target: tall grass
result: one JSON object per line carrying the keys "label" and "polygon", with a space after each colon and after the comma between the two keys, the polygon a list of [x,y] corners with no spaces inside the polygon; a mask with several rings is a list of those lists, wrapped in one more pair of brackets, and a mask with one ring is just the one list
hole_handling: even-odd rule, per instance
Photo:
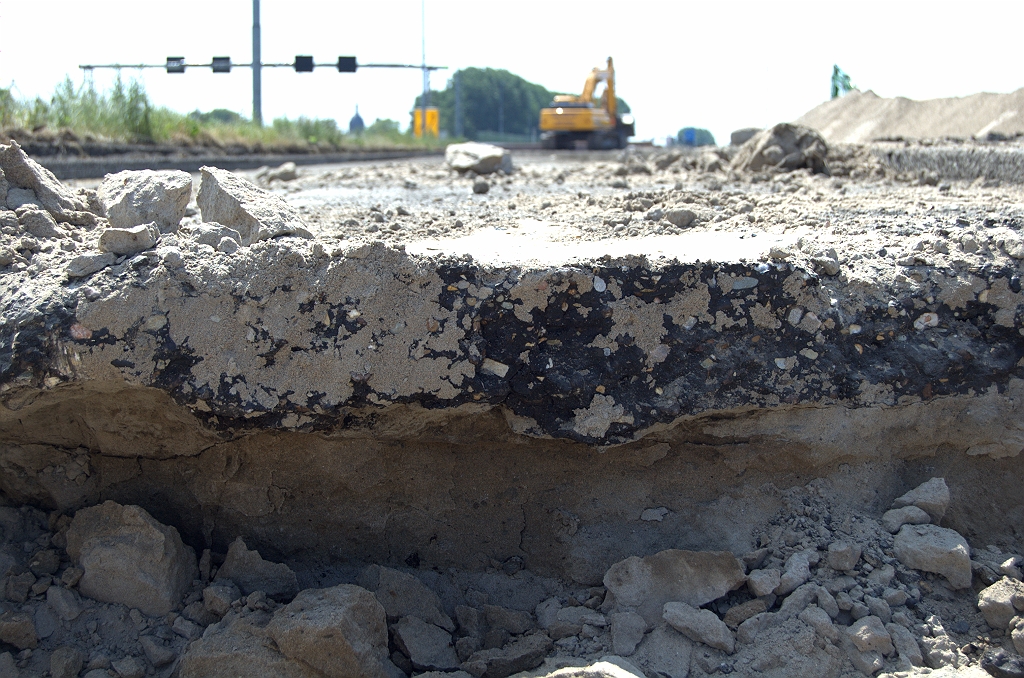
{"label": "tall grass", "polygon": [[378,120],[361,135],[350,135],[341,131],[334,120],[301,117],[296,120],[277,118],[268,126],[259,126],[233,112],[221,110],[184,114],[151,104],[142,84],[133,79],[126,83],[119,76],[108,92],[99,92],[89,83],[76,88],[68,77],[56,89],[48,102],[38,97],[31,101],[18,99],[8,90],[0,88],[0,127],[8,131],[19,128],[36,132],[68,130],[81,138],[140,143],[160,143],[221,146],[244,146],[253,150],[293,150],[367,148],[440,147],[444,142],[434,138],[420,139],[401,133],[393,120]]}

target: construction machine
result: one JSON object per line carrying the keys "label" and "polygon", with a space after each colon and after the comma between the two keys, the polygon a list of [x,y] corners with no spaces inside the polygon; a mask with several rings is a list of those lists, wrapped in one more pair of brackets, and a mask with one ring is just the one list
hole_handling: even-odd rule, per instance
{"label": "construction machine", "polygon": [[[556,95],[549,107],[540,110],[539,126],[544,147],[558,149],[575,148],[578,141],[586,141],[588,149],[604,149],[625,148],[629,138],[635,134],[634,120],[630,114],[617,115],[613,61],[609,56],[605,70],[594,68],[587,79],[581,95]],[[603,84],[603,92],[595,97],[598,87]]]}

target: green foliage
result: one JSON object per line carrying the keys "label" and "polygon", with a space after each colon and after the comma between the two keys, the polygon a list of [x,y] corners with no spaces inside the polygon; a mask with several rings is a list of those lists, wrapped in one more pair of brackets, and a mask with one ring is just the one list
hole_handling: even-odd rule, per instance
{"label": "green foliage", "polygon": [[[520,135],[532,135],[537,127],[540,109],[551,103],[553,93],[542,86],[527,81],[505,70],[468,68],[458,71],[454,76],[460,78],[464,137],[477,140],[481,131],[498,132]],[[454,137],[456,132],[455,107],[455,85],[453,77],[442,91],[431,91],[429,103],[439,108],[441,128]],[[415,105],[420,106],[422,95],[416,99]]]}
{"label": "green foliage", "polygon": [[207,123],[238,124],[245,120],[241,115],[234,111],[219,108],[208,112],[202,112],[198,110],[191,112],[188,117],[198,123]]}
{"label": "green foliage", "polygon": [[358,148],[437,147],[443,143],[436,139],[415,140],[408,134],[401,134],[397,121],[379,120],[361,135],[347,135],[340,130],[335,120],[300,117],[296,120],[280,118],[267,127],[257,125],[232,110],[218,109],[207,112],[195,111],[187,115],[152,105],[141,83],[134,80],[125,83],[119,76],[109,92],[97,92],[90,83],[76,87],[69,77],[57,86],[49,102],[39,98],[32,101],[20,101],[6,89],[0,89],[0,126],[5,129],[20,127],[36,131],[48,128],[69,130],[78,135],[134,142],[225,144],[249,146],[253,149],[293,149],[304,146],[314,146],[324,149]]}
{"label": "green foliage", "polygon": [[696,147],[703,146],[715,146],[716,142],[711,132],[707,129],[690,127],[686,127],[679,130],[677,136],[677,142],[679,145]]}

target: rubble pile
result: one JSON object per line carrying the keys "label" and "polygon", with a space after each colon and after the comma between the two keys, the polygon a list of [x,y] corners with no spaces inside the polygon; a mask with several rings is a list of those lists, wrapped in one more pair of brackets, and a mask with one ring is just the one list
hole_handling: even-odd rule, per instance
{"label": "rubble pile", "polygon": [[[292,167],[258,173],[259,187],[230,172],[122,172],[90,188],[65,187],[13,143],[0,150],[0,388],[0,676],[146,676],[599,677],[1020,675],[1024,638],[1019,454],[1024,447],[1024,295],[1020,288],[1024,204],[1017,186],[898,180],[868,155],[828,151],[830,178],[813,172],[825,149],[778,128],[756,134],[742,148],[596,156],[593,162],[510,164],[507,154],[490,154],[489,168],[421,161],[306,174]],[[593,243],[615,246],[612,255],[579,254]],[[517,256],[511,233],[526,234],[528,255]]]}
{"label": "rubble pile", "polygon": [[528,591],[493,603],[486,592],[452,575],[371,565],[351,572],[349,580],[300,590],[290,566],[265,560],[238,538],[225,553],[196,553],[182,542],[176,529],[162,524],[140,507],[106,503],[70,514],[9,507],[0,508],[4,600],[0,623],[3,675],[105,676],[179,675],[183,677],[240,675],[400,677],[434,672],[500,678],[528,671],[532,675],[563,675],[568,666],[624,676],[749,675],[784,676],[912,675],[923,667],[949,670],[1007,661],[1024,649],[1024,587],[1021,556],[986,547],[972,550],[961,534],[938,525],[950,504],[950,492],[943,478],[934,478],[902,496],[882,516],[868,516],[831,505],[828,484],[816,481],[785,493],[785,508],[768,522],[751,550],[741,555],[672,549],[616,562],[604,575],[604,586],[575,589],[505,573],[498,588],[521,586]]}

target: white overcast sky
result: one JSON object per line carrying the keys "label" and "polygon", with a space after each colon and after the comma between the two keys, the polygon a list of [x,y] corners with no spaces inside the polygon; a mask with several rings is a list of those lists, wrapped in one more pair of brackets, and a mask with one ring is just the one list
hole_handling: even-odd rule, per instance
{"label": "white overcast sky", "polygon": [[[619,94],[632,106],[637,122],[637,138],[661,141],[684,126],[708,127],[722,144],[733,129],[792,120],[828,98],[832,63],[839,64],[861,89],[871,89],[881,96],[919,99],[1011,91],[1024,86],[1024,0],[973,1],[715,1],[426,0],[426,62],[450,67],[431,76],[433,88],[442,88],[453,70],[470,66],[503,68],[555,91],[578,92],[589,70],[614,56]],[[252,56],[252,0],[0,0],[0,88],[13,85],[16,96],[48,98],[65,75],[82,83],[81,63],[163,63],[165,57],[182,55],[195,64],[220,54],[246,64]],[[340,55],[355,55],[361,63],[386,62],[421,63],[421,0],[261,0],[262,61],[290,63],[296,54],[313,54],[318,61],[332,62]],[[306,75],[287,69],[263,70],[263,116],[268,121],[278,116],[335,118],[344,130],[357,104],[367,124],[379,116],[408,124],[410,106],[423,85],[420,71],[363,70],[349,75],[325,68]],[[252,78],[248,68],[216,75],[199,68],[171,76],[161,70],[125,71],[124,76],[141,78],[153,102],[182,112],[226,108],[251,116]],[[96,71],[96,86],[108,87],[114,72]]]}

